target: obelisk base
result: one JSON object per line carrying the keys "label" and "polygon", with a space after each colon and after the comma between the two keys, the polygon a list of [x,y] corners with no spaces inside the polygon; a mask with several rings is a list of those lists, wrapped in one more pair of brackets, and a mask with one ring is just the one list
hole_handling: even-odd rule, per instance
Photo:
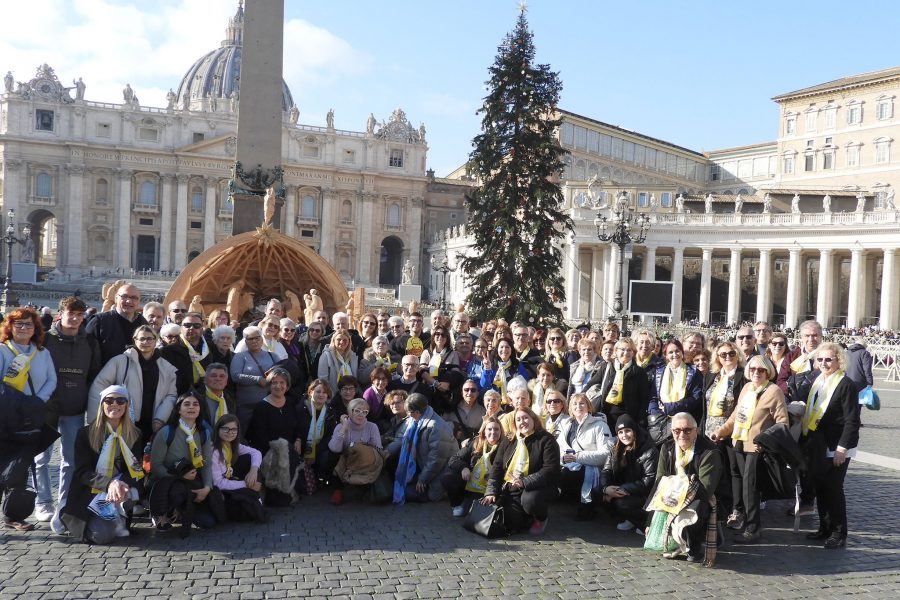
{"label": "obelisk base", "polygon": [[[263,197],[250,194],[235,193],[232,197],[234,205],[232,234],[236,235],[249,231],[254,231],[264,223],[264,201]],[[274,216],[272,220],[272,226],[281,230],[281,210],[284,202],[276,199]]]}

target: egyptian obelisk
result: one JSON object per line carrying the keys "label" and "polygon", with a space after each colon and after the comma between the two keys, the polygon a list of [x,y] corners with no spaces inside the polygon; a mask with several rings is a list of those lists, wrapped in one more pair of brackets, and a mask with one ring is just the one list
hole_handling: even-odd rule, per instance
{"label": "egyptian obelisk", "polygon": [[284,189],[281,165],[282,155],[281,145],[283,116],[282,87],[284,10],[283,0],[247,0],[244,12],[244,20],[239,87],[240,94],[236,151],[236,159],[230,187],[231,198],[234,203],[233,235],[253,230],[263,224],[266,189],[271,189],[275,197],[275,214],[270,223],[277,228],[280,222],[280,208],[284,200]]}

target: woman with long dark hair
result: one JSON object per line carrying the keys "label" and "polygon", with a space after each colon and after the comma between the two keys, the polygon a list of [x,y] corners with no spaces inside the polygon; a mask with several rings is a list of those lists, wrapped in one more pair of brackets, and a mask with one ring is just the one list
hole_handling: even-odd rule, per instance
{"label": "woman with long dark hair", "polygon": [[234,414],[226,414],[219,418],[214,427],[213,447],[211,464],[213,483],[223,494],[225,510],[228,519],[235,521],[265,521],[265,515],[260,502],[260,493],[262,486],[259,476],[259,470],[262,460],[262,455],[257,449],[240,443],[240,421]]}
{"label": "woman with long dark hair", "polygon": [[646,433],[630,415],[622,414],[615,425],[616,441],[600,474],[600,488],[603,494],[603,506],[618,522],[617,529],[624,531],[635,529],[642,533],[646,517],[644,506],[655,479],[658,456],[658,449]]}

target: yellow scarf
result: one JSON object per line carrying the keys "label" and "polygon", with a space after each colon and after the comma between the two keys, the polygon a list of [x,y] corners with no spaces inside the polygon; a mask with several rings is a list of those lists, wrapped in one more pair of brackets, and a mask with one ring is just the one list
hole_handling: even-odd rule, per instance
{"label": "yellow scarf", "polygon": [[642,368],[646,368],[649,364],[652,358],[653,358],[653,354],[648,355],[645,359],[639,359],[639,357],[635,356],[635,360],[640,367]]}
{"label": "yellow scarf", "polygon": [[37,348],[29,355],[22,354],[16,349],[11,340],[7,340],[6,345],[15,357],[8,367],[3,379],[3,382],[20,391],[24,391],[30,369],[30,363],[37,352]]}
{"label": "yellow scarf", "polygon": [[317,445],[323,436],[325,419],[327,410],[327,404],[323,405],[318,413],[314,402],[310,400],[311,421],[307,437],[307,446],[304,458],[309,461],[316,459]]}
{"label": "yellow scarf", "polygon": [[729,381],[730,377],[722,371],[719,371],[717,381],[710,395],[707,412],[710,417],[724,417],[725,403],[729,386]]}
{"label": "yellow scarf", "polygon": [[563,368],[564,363],[560,355],[556,352],[548,352],[544,358],[545,362],[556,365],[556,367],[560,369]]}
{"label": "yellow scarf", "polygon": [[481,456],[473,467],[470,477],[465,487],[467,491],[483,494],[486,488],[486,484],[491,468],[492,455],[496,450],[497,446],[492,446],[486,443]]}
{"label": "yellow scarf", "polygon": [[493,384],[499,389],[501,396],[501,404],[505,406],[508,402],[508,399],[506,389],[507,381],[507,377],[506,369],[510,366],[511,362],[509,361],[504,362],[499,362],[497,366],[497,372]]}
{"label": "yellow scarf", "polygon": [[686,477],[686,468],[690,463],[694,456],[694,452],[695,448],[693,446],[687,450],[681,450],[680,446],[676,442],[675,447],[676,459],[675,463],[676,469],[676,474],[682,477]]}
{"label": "yellow scarf", "polygon": [[335,351],[334,356],[335,356],[339,366],[338,373],[338,378],[345,376],[352,376],[353,374],[350,366],[348,362],[341,356],[339,352]]}
{"label": "yellow scarf", "polygon": [[389,375],[396,371],[397,363],[393,363],[390,358],[390,356],[386,357],[387,358],[376,357],[376,366],[379,366],[385,369]]}
{"label": "yellow scarf", "polygon": [[766,382],[757,390],[754,385],[745,386],[745,390],[742,394],[736,410],[734,426],[732,438],[735,441],[749,442],[749,433],[759,396],[767,389],[769,382]]}
{"label": "yellow scarf", "polygon": [[188,445],[191,462],[195,469],[199,469],[204,466],[204,462],[201,450],[197,445],[195,439],[195,435],[196,427],[190,427],[181,419],[179,419],[179,428],[186,436],[186,441]]}
{"label": "yellow scarf", "polygon": [[233,452],[231,444],[225,441],[222,446],[222,454],[224,462],[226,467],[225,476],[226,479],[231,479],[233,475]]}
{"label": "yellow scarf", "polygon": [[623,399],[622,395],[624,382],[624,372],[626,367],[620,365],[618,359],[613,364],[615,371],[615,376],[612,384],[604,401],[606,404],[618,406],[622,403]]}
{"label": "yellow scarf", "polygon": [[[106,422],[107,437],[102,446],[95,469],[97,473],[103,473],[106,478],[112,479],[115,475],[115,461],[117,454],[121,453],[130,476],[135,480],[143,479],[144,473],[141,466],[121,435],[122,427],[121,422],[114,432],[110,424]],[[92,493],[97,494],[107,491],[99,488],[92,488]]]}
{"label": "yellow scarf", "polygon": [[522,436],[517,433],[517,445],[504,477],[504,481],[511,483],[517,479],[521,479],[528,475],[529,471],[529,457],[528,450],[525,444],[525,440],[528,436]]}
{"label": "yellow scarf", "polygon": [[201,348],[200,352],[196,351],[182,333],[181,338],[182,343],[186,347],[192,362],[193,370],[193,381],[196,385],[205,375],[205,369],[201,363],[201,362],[210,353],[205,339],[201,337]]}
{"label": "yellow scarf", "polygon": [[215,394],[207,387],[205,392],[206,398],[216,403],[217,407],[216,407],[214,423],[227,413],[227,406],[224,394],[220,397]]}
{"label": "yellow scarf", "polygon": [[526,349],[519,355],[518,359],[521,361],[525,359],[529,353],[531,349],[531,348],[526,347]]}
{"label": "yellow scarf", "polygon": [[439,351],[435,351],[435,353],[430,356],[429,363],[429,374],[434,378],[438,377],[440,369],[442,362],[442,355]]}
{"label": "yellow scarf", "polygon": [[817,351],[815,350],[807,354],[801,354],[800,356],[790,363],[790,368],[793,373],[803,373],[811,370],[809,362],[816,357]]}
{"label": "yellow scarf", "polygon": [[673,375],[671,368],[666,367],[663,374],[660,387],[660,398],[664,404],[673,403],[681,401],[684,397],[686,392],[687,376],[687,366],[683,363]]}
{"label": "yellow scarf", "polygon": [[809,431],[815,431],[820,421],[827,409],[837,386],[844,377],[844,371],[840,370],[826,378],[821,373],[814,382],[807,398],[805,413],[801,423],[802,433],[806,436]]}

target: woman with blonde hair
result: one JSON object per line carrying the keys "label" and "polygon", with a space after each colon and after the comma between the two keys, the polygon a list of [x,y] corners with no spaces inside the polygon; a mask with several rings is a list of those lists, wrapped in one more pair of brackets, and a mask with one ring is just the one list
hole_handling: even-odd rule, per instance
{"label": "woman with blonde hair", "polygon": [[449,461],[447,470],[442,476],[443,486],[449,498],[453,517],[460,517],[465,514],[468,504],[484,493],[487,479],[490,474],[498,446],[503,436],[503,428],[497,417],[486,417],[478,433],[469,444],[464,445]]}
{"label": "woman with blonde hair", "polygon": [[348,376],[356,377],[359,367],[357,354],[353,352],[351,335],[345,330],[334,331],[330,342],[321,355],[318,366],[318,378],[326,381],[332,390],[338,390],[338,380],[343,377]]}
{"label": "woman with blonde hair", "polygon": [[565,390],[568,386],[569,366],[579,358],[578,354],[570,348],[565,335],[562,329],[555,327],[549,329],[546,335],[546,340],[543,355],[544,362],[550,365],[553,370],[554,379],[559,382],[559,389]]}
{"label": "woman with blonde hair", "polygon": [[[143,451],[143,441],[140,432],[130,418],[128,391],[122,385],[111,385],[100,392],[101,403],[92,423],[79,430],[75,443],[75,471],[65,506],[61,510],[61,519],[71,534],[80,541],[96,544],[108,544],[116,538],[129,536],[130,510],[138,496],[144,474],[140,461]],[[88,508],[95,496],[103,492],[117,514],[112,520],[103,519]]]}

